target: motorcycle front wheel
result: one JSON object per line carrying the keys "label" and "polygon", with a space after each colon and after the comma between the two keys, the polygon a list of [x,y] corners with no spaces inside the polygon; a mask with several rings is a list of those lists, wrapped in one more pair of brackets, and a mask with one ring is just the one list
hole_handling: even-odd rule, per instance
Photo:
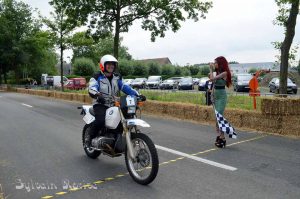
{"label": "motorcycle front wheel", "polygon": [[132,133],[131,136],[131,142],[132,144],[135,157],[133,160],[129,156],[127,148],[125,154],[125,159],[126,165],[130,175],[133,179],[133,180],[142,185],[147,185],[151,183],[156,177],[158,172],[159,167],[159,163],[157,151],[152,141],[147,135],[140,133]]}

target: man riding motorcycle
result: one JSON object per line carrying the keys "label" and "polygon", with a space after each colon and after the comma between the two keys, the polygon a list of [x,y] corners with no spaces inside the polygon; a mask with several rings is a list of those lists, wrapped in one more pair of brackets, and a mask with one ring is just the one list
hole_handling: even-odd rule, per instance
{"label": "man riding motorcycle", "polygon": [[136,91],[129,86],[123,83],[122,79],[120,75],[115,73],[118,64],[118,60],[114,56],[110,55],[104,55],[100,61],[100,71],[95,74],[89,81],[89,92],[90,96],[94,99],[93,102],[93,107],[95,115],[95,120],[93,123],[88,140],[89,145],[91,145],[91,140],[96,137],[100,129],[105,126],[105,122],[106,110],[110,107],[114,106],[114,100],[113,102],[114,97],[119,95],[120,91],[124,92],[125,94],[130,95],[139,96],[141,99],[146,100],[145,96],[141,95]]}

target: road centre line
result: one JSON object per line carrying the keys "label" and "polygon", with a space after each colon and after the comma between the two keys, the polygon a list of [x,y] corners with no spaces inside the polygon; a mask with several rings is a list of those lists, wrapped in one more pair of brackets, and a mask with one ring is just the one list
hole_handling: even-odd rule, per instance
{"label": "road centre line", "polygon": [[23,103],[22,104],[22,105],[28,107],[32,108],[33,106]]}
{"label": "road centre line", "polygon": [[195,160],[209,165],[221,168],[226,170],[235,171],[237,170],[237,168],[227,165],[223,164],[213,161],[202,158],[195,156],[191,155],[178,151],[172,149],[157,145],[155,145],[157,149],[158,149],[172,153],[180,156]]}
{"label": "road centre line", "polygon": [[[269,136],[267,135],[262,135],[264,136],[260,136],[245,140],[238,142],[233,143],[229,145],[226,146],[229,146],[241,144],[247,142],[249,142],[263,138]],[[160,166],[165,165],[171,164],[177,162],[177,161],[185,159],[187,157],[180,157],[176,159],[172,161],[172,160],[164,162],[163,162],[159,164]],[[207,153],[218,150],[222,150],[221,149],[213,148],[211,149],[206,150],[196,153],[197,154],[202,154]],[[86,184],[86,185],[90,185],[92,184],[96,186],[100,184],[104,183],[107,181],[104,179],[96,181],[95,182]],[[57,198],[60,196],[56,194],[58,193],[56,193],[53,195],[49,195],[41,197],[41,199],[44,199]],[[79,188],[68,189],[67,194],[78,191],[83,190],[83,186]],[[125,176],[129,175],[128,171],[127,173],[121,174],[116,175],[113,179],[121,178]],[[112,179],[110,178],[105,178],[108,179]],[[195,155],[194,153],[193,155]],[[59,193],[61,192],[57,192]]]}

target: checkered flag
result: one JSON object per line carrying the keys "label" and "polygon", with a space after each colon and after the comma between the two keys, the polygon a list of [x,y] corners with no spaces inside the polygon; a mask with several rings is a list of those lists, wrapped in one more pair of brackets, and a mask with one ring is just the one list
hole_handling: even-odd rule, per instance
{"label": "checkered flag", "polygon": [[237,138],[237,134],[235,133],[235,129],[231,125],[220,113],[215,110],[215,113],[217,121],[219,128],[220,131],[228,134],[229,136],[229,138],[233,138],[235,139]]}

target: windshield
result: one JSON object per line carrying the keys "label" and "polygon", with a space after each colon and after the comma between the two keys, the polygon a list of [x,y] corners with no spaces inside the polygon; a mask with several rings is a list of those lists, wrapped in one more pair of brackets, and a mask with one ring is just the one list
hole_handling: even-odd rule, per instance
{"label": "windshield", "polygon": [[159,81],[160,77],[150,77],[149,76],[148,81]]}
{"label": "windshield", "polygon": [[145,79],[139,78],[138,78],[133,81],[134,82],[141,82]]}
{"label": "windshield", "polygon": [[238,80],[240,81],[244,81],[251,80],[252,76],[253,75],[239,75],[241,76],[237,76]]}
{"label": "windshield", "polygon": [[190,78],[185,78],[181,80],[181,83],[192,83],[192,79]]}
{"label": "windshield", "polygon": [[173,83],[173,80],[165,80],[164,83]]}

